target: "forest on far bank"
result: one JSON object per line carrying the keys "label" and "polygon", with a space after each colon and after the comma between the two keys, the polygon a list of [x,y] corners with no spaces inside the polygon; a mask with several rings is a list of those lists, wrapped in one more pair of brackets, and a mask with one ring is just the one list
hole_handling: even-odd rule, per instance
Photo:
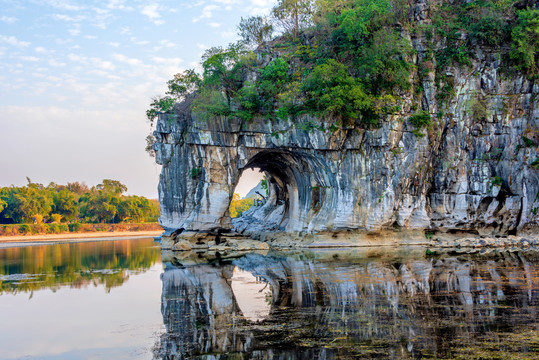
{"label": "forest on far bank", "polygon": [[100,184],[90,187],[80,182],[67,183],[67,185],[60,185],[52,182],[46,186],[33,182],[27,177],[28,184],[20,187],[12,186],[0,188],[0,224],[47,224],[70,225],[68,230],[77,226],[72,224],[86,224],[107,223],[111,224],[156,222],[159,216],[159,205],[158,201],[135,195],[123,195],[127,190],[127,186],[116,180],[104,179]]}

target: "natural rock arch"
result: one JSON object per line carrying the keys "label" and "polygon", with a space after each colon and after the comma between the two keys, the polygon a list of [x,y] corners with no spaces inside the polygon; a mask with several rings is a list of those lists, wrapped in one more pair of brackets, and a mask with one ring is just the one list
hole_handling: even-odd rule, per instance
{"label": "natural rock arch", "polygon": [[268,200],[262,208],[254,208],[242,218],[234,221],[235,229],[241,231],[249,230],[264,231],[276,230],[290,232],[303,231],[317,216],[324,216],[329,212],[320,210],[336,206],[332,193],[332,189],[336,188],[336,179],[323,158],[318,158],[299,150],[277,149],[261,150],[250,158],[242,170],[250,168],[258,168],[266,174],[268,185]]}
{"label": "natural rock arch", "polygon": [[[375,231],[391,228],[426,229],[433,231],[477,231],[481,234],[510,234],[535,231],[539,223],[539,172],[536,165],[537,147],[522,147],[522,138],[537,133],[536,102],[529,101],[536,89],[523,78],[500,80],[500,89],[520,89],[513,93],[515,101],[524,111],[504,113],[498,110],[485,122],[470,115],[466,107],[480,89],[480,82],[463,77],[458,86],[458,96],[426,137],[417,137],[406,110],[394,118],[382,120],[377,128],[364,129],[358,123],[331,130],[326,127],[330,119],[304,115],[282,120],[269,121],[261,117],[246,121],[233,117],[217,116],[210,119],[199,119],[190,109],[190,99],[178,104],[172,113],[159,115],[155,135],[156,161],[163,165],[159,185],[161,212],[160,223],[165,229],[165,236],[183,230],[205,232],[220,229],[238,229],[253,237],[266,238],[278,232],[307,234],[326,231],[330,232],[353,229]],[[264,206],[251,212],[246,218],[232,222],[227,211],[242,170],[257,167],[267,173],[271,184],[270,201]],[[506,94],[492,94],[488,103],[493,108],[504,101]],[[488,67],[480,67],[484,76],[490,76],[494,70]],[[428,93],[428,102],[436,103],[435,93]],[[425,88],[435,89],[436,85],[426,80]],[[479,126],[483,129],[479,133],[470,130]]]}

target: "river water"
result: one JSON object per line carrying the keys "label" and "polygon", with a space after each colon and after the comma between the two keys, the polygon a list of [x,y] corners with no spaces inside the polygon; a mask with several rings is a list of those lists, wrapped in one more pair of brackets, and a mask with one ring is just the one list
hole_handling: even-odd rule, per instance
{"label": "river water", "polygon": [[240,257],[233,254],[160,253],[159,245],[147,238],[4,248],[0,248],[0,359],[338,359],[373,358],[539,358],[539,252],[534,249],[483,253],[426,255],[424,248],[358,248],[350,249],[251,253]]}

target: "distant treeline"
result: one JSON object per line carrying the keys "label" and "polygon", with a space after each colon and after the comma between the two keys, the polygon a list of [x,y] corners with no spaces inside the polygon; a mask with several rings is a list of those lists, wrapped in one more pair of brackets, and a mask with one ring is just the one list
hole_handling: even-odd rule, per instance
{"label": "distant treeline", "polygon": [[105,179],[99,184],[90,188],[85,183],[76,182],[60,185],[51,182],[48,186],[31,182],[29,178],[26,186],[18,187],[13,186],[0,188],[0,224],[4,224],[77,223],[125,223],[156,222],[159,215],[159,205],[157,200],[151,200],[141,196],[123,195],[128,189],[125,185],[115,180]]}

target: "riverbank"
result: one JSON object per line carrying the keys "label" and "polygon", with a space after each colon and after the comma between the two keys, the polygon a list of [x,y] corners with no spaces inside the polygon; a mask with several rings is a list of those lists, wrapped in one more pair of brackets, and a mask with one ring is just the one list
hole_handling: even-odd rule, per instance
{"label": "riverbank", "polygon": [[0,243],[11,242],[19,242],[34,241],[38,240],[42,241],[53,240],[74,240],[88,238],[106,238],[129,237],[135,236],[140,237],[156,236],[160,235],[163,231],[154,230],[149,231],[130,231],[108,232],[80,233],[51,234],[27,235],[0,236]]}
{"label": "riverbank", "polygon": [[201,232],[185,231],[179,234],[163,235],[161,239],[161,249],[177,251],[204,250],[212,252],[267,250],[325,248],[385,247],[416,246],[423,246],[430,252],[457,252],[472,253],[489,249],[518,249],[539,246],[539,236],[535,233],[523,234],[519,236],[514,235],[492,236],[479,235],[472,232],[449,233],[419,230],[384,230],[373,232],[358,230],[348,230],[336,232],[322,232],[314,234],[266,233],[258,233],[252,236],[235,233],[216,234],[209,232]]}
{"label": "riverbank", "polygon": [[[34,236],[39,236],[58,235],[69,236],[77,234],[88,235],[86,234],[102,233],[106,234],[112,232],[116,233],[125,232],[163,232],[162,227],[157,223],[119,223],[115,224],[97,223],[83,223],[61,224],[56,223],[40,224],[22,224],[0,225],[0,239],[11,237],[22,237],[26,238]],[[96,235],[100,237],[104,235]]]}

